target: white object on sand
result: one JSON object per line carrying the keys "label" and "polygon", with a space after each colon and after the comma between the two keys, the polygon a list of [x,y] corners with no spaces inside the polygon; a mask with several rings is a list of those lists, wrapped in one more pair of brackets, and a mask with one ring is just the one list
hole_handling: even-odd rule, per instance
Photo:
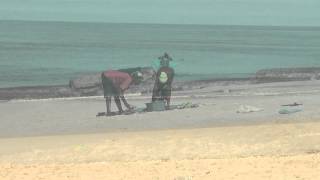
{"label": "white object on sand", "polygon": [[247,113],[256,112],[263,111],[263,110],[262,108],[258,108],[253,106],[243,105],[241,105],[237,111],[237,113]]}

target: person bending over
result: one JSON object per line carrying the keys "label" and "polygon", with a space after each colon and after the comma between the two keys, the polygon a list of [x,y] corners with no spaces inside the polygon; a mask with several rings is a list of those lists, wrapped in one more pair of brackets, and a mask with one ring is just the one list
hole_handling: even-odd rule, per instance
{"label": "person bending over", "polygon": [[[124,72],[114,70],[110,70],[106,71],[101,74],[102,84],[104,92],[104,96],[106,100],[106,111],[107,109],[106,115],[109,116],[125,113],[122,107],[121,102],[121,100],[128,110],[132,110],[134,107],[130,105],[127,101],[124,96],[125,91],[129,89],[130,85],[135,84],[140,84],[143,78],[141,72],[139,71],[133,72],[135,73],[129,74]],[[117,113],[111,111],[111,103],[112,97],[113,97],[119,112]]]}

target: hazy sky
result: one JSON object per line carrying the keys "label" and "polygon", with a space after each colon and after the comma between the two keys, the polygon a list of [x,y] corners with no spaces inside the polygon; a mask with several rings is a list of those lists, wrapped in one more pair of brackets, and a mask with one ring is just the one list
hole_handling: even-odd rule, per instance
{"label": "hazy sky", "polygon": [[87,21],[110,22],[149,23],[184,24],[229,24],[252,25],[291,25],[296,26],[303,25],[320,26],[320,0],[0,0],[0,19],[37,20],[72,21]]}

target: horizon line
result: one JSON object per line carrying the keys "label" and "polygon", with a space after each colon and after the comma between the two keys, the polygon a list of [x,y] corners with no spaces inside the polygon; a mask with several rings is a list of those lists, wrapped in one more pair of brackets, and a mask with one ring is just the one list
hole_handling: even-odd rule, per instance
{"label": "horizon line", "polygon": [[264,25],[244,24],[206,24],[198,23],[200,24],[195,23],[191,24],[192,23],[180,23],[182,24],[174,23],[156,23],[144,22],[146,23],[138,22],[116,22],[96,21],[74,21],[54,20],[38,20],[30,19],[32,20],[26,19],[0,19],[0,21],[7,21],[26,22],[38,22],[57,23],[80,23],[99,24],[122,24],[141,25],[168,25],[191,26],[195,26],[193,25],[200,26],[224,26],[228,27],[235,26],[257,27],[287,27],[306,28],[320,28],[320,25],[273,25]]}

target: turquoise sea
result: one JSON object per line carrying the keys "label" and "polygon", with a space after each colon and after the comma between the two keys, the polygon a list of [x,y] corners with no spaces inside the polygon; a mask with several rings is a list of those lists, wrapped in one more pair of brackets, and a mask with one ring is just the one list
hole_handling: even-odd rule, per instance
{"label": "turquoise sea", "polygon": [[259,69],[285,67],[320,67],[320,27],[283,27],[261,26],[229,26],[207,25],[181,25],[135,24],[86,23],[64,22],[7,21],[0,21],[0,87],[8,87],[67,84],[70,79],[80,75],[111,69],[142,66],[151,66],[156,59],[165,52],[169,53],[175,60],[177,74],[179,79],[192,79],[238,77],[247,77],[253,74]]}

